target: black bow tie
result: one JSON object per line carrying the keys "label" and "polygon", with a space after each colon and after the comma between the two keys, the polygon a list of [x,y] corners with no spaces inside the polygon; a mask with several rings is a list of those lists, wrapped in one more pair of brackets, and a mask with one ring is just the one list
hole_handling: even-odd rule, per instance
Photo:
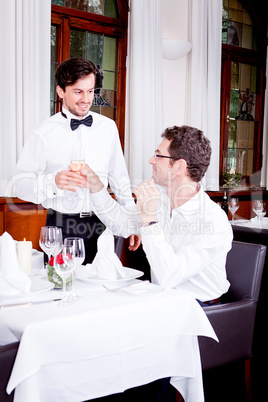
{"label": "black bow tie", "polygon": [[[84,119],[81,120],[77,119],[71,119],[70,124],[70,126],[73,132],[75,130],[80,126],[78,125],[83,124],[89,127],[91,126],[93,122],[93,118],[92,115],[90,115]],[[67,116],[62,112],[63,117],[67,118]]]}
{"label": "black bow tie", "polygon": [[71,119],[70,124],[70,126],[73,131],[77,129],[81,123],[89,127],[92,125],[93,119],[92,115],[90,115],[84,119],[81,120],[77,119]]}

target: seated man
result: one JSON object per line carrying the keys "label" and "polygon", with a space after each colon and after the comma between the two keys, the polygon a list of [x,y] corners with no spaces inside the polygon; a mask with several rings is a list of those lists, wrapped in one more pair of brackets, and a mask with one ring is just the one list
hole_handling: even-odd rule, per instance
{"label": "seated man", "polygon": [[139,185],[135,191],[137,202],[135,210],[127,210],[112,199],[96,174],[87,166],[82,172],[85,178],[85,186],[90,190],[97,215],[115,234],[127,237],[132,233],[141,234],[143,246],[150,265],[152,282],[156,283],[164,287],[179,289],[185,289],[193,294],[196,299],[206,304],[213,304],[219,301],[220,296],[228,290],[229,286],[225,271],[226,256],[231,247],[233,236],[231,226],[225,213],[204,191],[200,183],[210,163],[211,151],[210,143],[200,130],[187,126],[179,127],[175,126],[166,129],[162,135],[163,139],[149,162],[153,168],[153,177],[149,181]]}

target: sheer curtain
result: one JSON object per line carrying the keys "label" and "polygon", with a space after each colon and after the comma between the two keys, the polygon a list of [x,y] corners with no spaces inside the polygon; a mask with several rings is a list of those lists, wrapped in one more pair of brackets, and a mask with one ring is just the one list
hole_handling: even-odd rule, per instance
{"label": "sheer curtain", "polygon": [[1,53],[0,74],[1,78],[0,137],[0,196],[9,195],[6,185],[16,164],[18,156],[32,128],[42,120],[50,115],[50,33],[51,13],[51,0],[0,0],[0,45]]}
{"label": "sheer curtain", "polygon": [[221,54],[222,0],[189,0],[189,35],[192,46],[192,50],[190,54],[189,94],[190,98],[188,103],[189,107],[188,113],[190,125],[200,128],[211,141],[212,151],[211,163],[204,179],[203,184],[206,190],[219,190],[219,161],[220,123],[220,99],[221,77]]}
{"label": "sheer curtain", "polygon": [[152,169],[148,162],[158,144],[161,140],[161,134],[163,130],[163,109],[162,104],[163,100],[162,77],[162,31],[161,8],[161,0],[131,0],[130,4],[128,56],[127,77],[126,131],[125,146],[125,154],[132,185],[134,186],[145,180],[148,180],[152,174]]}

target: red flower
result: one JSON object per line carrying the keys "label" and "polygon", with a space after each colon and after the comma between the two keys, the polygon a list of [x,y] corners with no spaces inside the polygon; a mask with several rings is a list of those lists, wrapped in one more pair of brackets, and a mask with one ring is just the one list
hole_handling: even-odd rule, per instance
{"label": "red flower", "polygon": [[[58,264],[63,264],[64,262],[62,253],[57,255],[57,260]],[[48,263],[50,266],[54,266],[54,256],[52,257],[51,258]],[[68,258],[71,259],[72,259],[72,256],[69,254],[67,254]]]}

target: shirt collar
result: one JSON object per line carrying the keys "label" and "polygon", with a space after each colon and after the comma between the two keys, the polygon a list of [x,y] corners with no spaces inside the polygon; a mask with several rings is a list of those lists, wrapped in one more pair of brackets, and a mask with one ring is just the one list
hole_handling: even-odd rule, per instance
{"label": "shirt collar", "polygon": [[[78,116],[73,115],[72,113],[67,110],[63,105],[62,108],[62,112],[65,116],[64,117],[66,116],[68,120],[74,119],[78,120]],[[90,115],[91,113],[90,109],[89,111],[84,117],[83,115],[83,119]]]}
{"label": "shirt collar", "polygon": [[204,202],[203,201],[205,194],[203,187],[201,183],[198,183],[198,191],[195,195],[182,205],[174,209],[173,209],[172,213],[173,217],[174,215],[179,213],[185,217],[185,219],[189,219],[192,215],[195,215],[200,209],[200,204]]}

